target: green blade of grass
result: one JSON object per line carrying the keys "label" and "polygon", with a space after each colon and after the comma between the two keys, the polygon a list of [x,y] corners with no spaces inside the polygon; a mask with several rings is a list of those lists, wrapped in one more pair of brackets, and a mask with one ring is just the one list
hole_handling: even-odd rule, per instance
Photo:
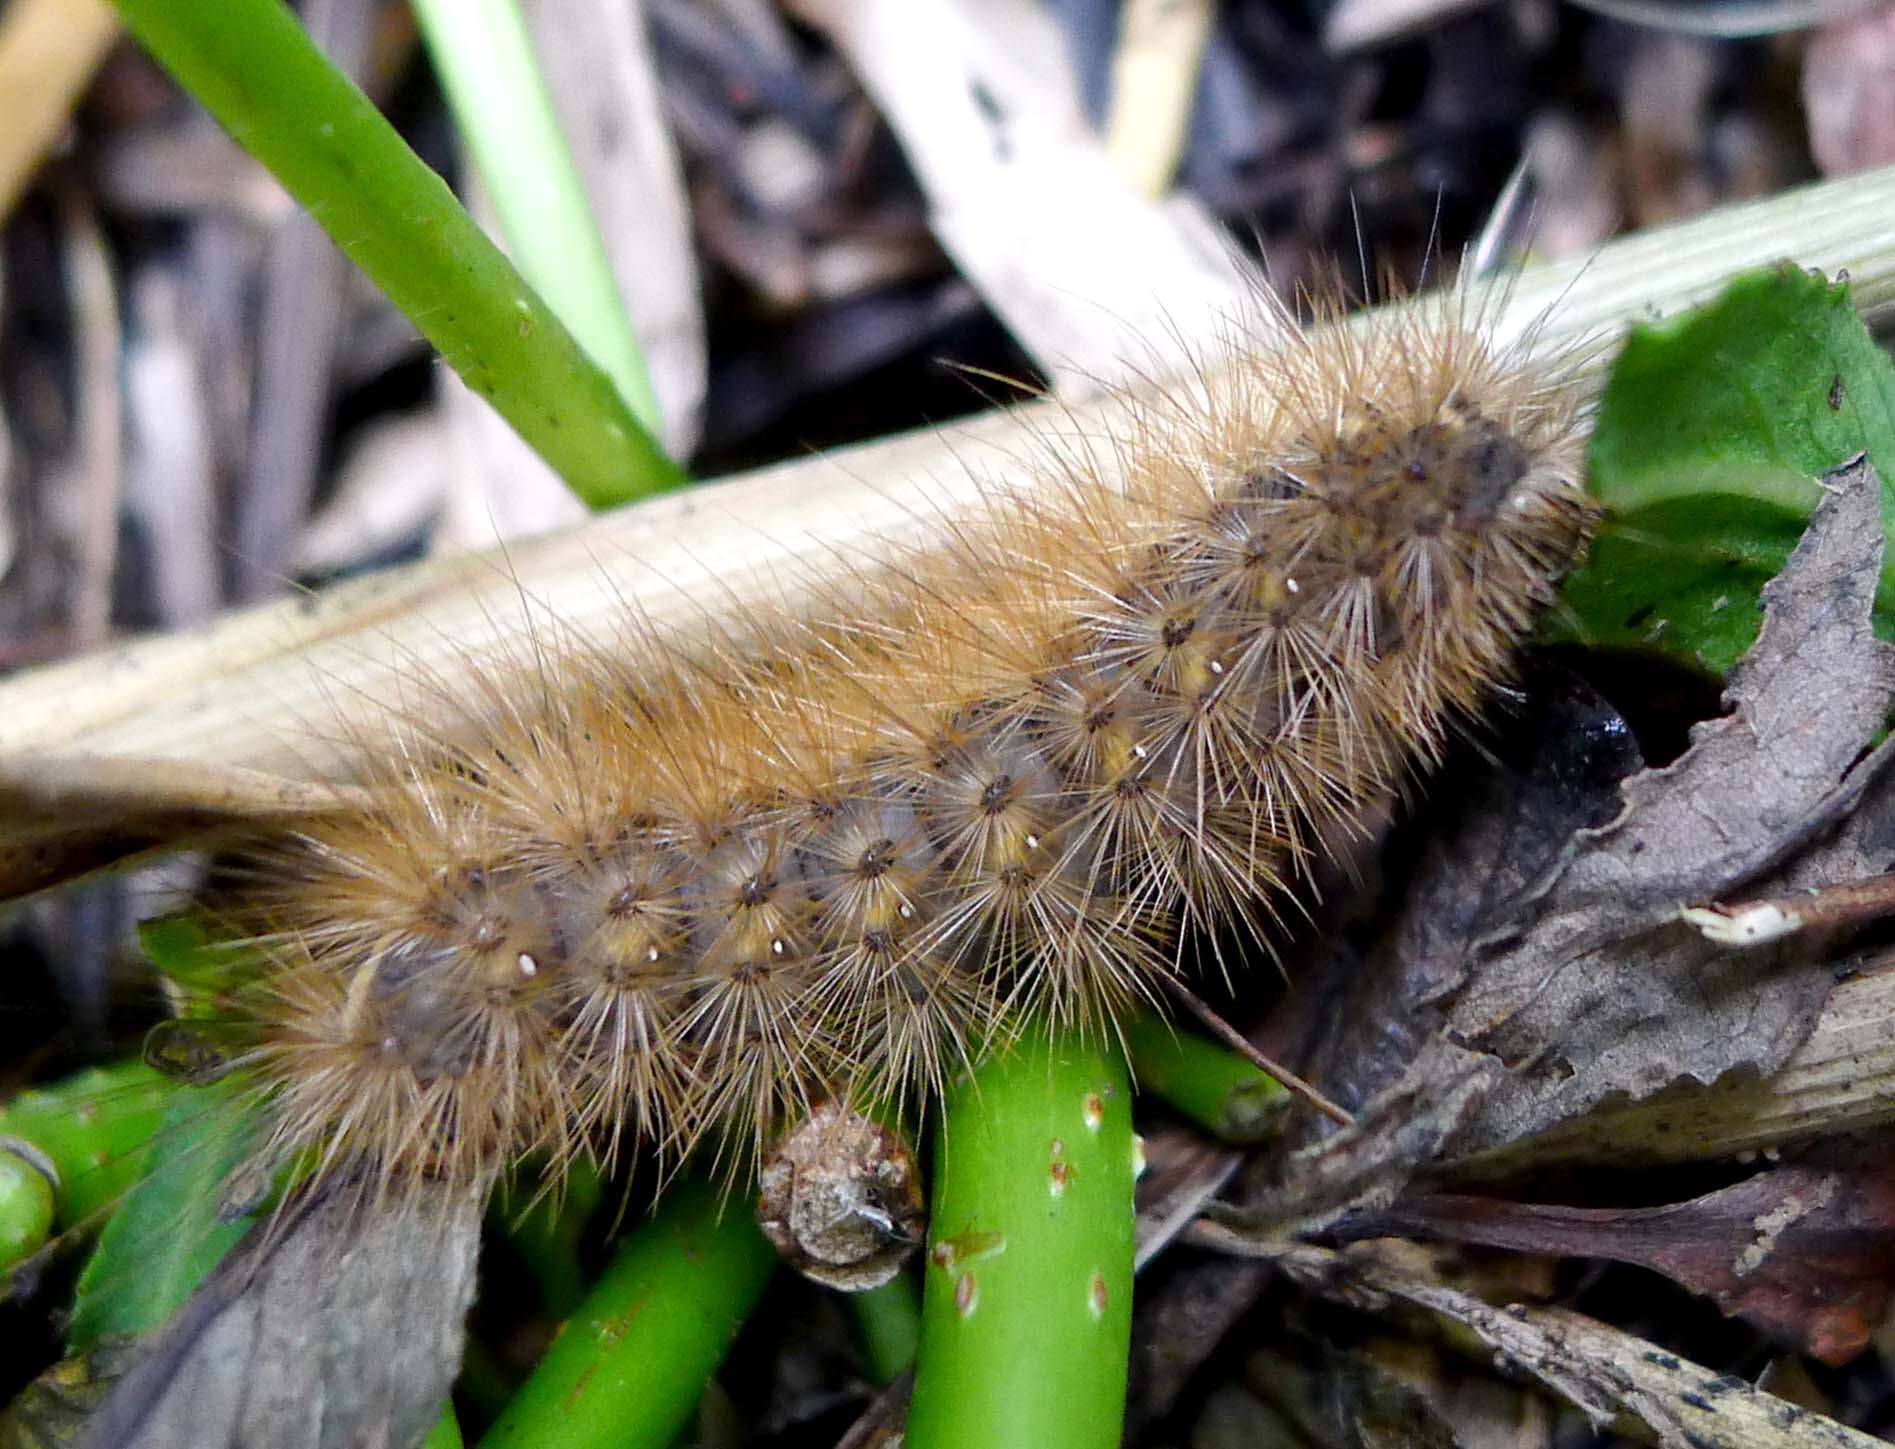
{"label": "green blade of grass", "polygon": [[167,1148],[111,1217],[79,1280],[68,1341],[68,1355],[86,1352],[106,1338],[132,1338],[162,1325],[248,1229],[249,1219],[224,1221],[220,1209],[223,1189],[248,1152],[249,1140],[236,1126],[242,1120],[236,1085],[227,1080],[177,1096],[160,1126]]}
{"label": "green blade of grass", "polygon": [[639,422],[614,384],[456,201],[446,184],[413,153],[360,90],[324,58],[280,0],[115,0],[129,30],[310,212],[338,244],[416,324],[473,391],[485,397],[588,505],[598,509],[674,485],[684,477]]}
{"label": "green blade of grass", "polygon": [[939,1134],[921,1339],[906,1441],[910,1449],[1106,1449],[1121,1442],[1129,1346],[1133,1264],[1135,1151],[1127,1070],[1115,1056],[1071,1038],[1051,1042],[1035,1032],[953,1088]]}
{"label": "green blade of grass", "polygon": [[471,150],[518,266],[593,359],[606,371],[646,430],[655,436],[661,431],[658,404],[575,163],[536,63],[526,25],[515,0],[414,0],[413,7],[458,125]]}

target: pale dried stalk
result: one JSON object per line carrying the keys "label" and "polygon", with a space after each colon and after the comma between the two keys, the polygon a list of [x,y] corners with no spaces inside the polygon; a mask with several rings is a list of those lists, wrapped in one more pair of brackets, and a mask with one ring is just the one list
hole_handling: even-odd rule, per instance
{"label": "pale dried stalk", "polygon": [[[428,707],[414,680],[450,688],[465,678],[483,646],[556,621],[583,634],[610,639],[632,612],[656,632],[686,636],[777,598],[796,603],[845,564],[866,566],[891,546],[927,537],[947,514],[978,500],[982,477],[1017,477],[1037,438],[1076,448],[1111,434],[1132,403],[1113,399],[1068,412],[1037,404],[769,468],[625,509],[495,556],[434,560],[227,617],[201,631],[143,641],[26,674],[0,685],[0,773],[31,770],[46,752],[149,757],[241,766],[305,779],[347,776],[349,751],[336,719],[401,704]],[[1546,342],[1610,338],[1632,322],[1701,302],[1734,273],[1788,256],[1826,272],[1849,271],[1867,311],[1895,304],[1895,168],[1796,191],[1611,244],[1587,261],[1532,269],[1515,280],[1500,325],[1525,327],[1553,308]],[[1610,355],[1602,346],[1590,367],[1595,386]]]}
{"label": "pale dried stalk", "polygon": [[0,129],[0,219],[10,215],[17,200],[66,127],[72,109],[117,36],[119,27],[115,11],[105,0],[13,0],[0,21],[0,97],[5,97],[7,125]]}

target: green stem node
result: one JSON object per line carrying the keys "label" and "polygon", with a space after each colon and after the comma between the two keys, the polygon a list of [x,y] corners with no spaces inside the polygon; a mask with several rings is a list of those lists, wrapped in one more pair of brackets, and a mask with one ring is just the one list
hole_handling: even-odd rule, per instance
{"label": "green stem node", "polygon": [[26,1157],[10,1149],[0,1148],[0,1271],[5,1271],[38,1251],[50,1238],[55,1219],[54,1186],[45,1173]]}

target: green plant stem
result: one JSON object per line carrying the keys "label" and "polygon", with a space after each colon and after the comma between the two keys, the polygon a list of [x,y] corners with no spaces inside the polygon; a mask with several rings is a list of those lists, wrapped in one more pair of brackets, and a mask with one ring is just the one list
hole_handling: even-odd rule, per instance
{"label": "green plant stem", "polygon": [[604,1195],[604,1182],[596,1166],[582,1159],[565,1167],[555,1191],[548,1191],[545,1180],[528,1177],[505,1186],[490,1206],[489,1225],[497,1225],[539,1286],[543,1307],[561,1320],[576,1311],[584,1297],[587,1284],[579,1253],[581,1237]]}
{"label": "green plant stem", "polygon": [[572,332],[587,354],[607,372],[647,432],[660,433],[659,406],[600,234],[586,200],[583,184],[534,56],[527,26],[515,0],[413,0],[413,7],[456,120],[490,194],[512,255],[525,276]]}
{"label": "green plant stem", "polygon": [[1129,1346],[1134,1224],[1132,1188],[1135,1174],[1129,1079],[1123,1062],[1094,1043],[1031,1036],[954,1086],[939,1134],[921,1342],[907,1433],[908,1449],[1108,1449],[1120,1442]]}
{"label": "green plant stem", "polygon": [[1236,1054],[1196,1034],[1180,1030],[1156,1014],[1141,1011],[1122,1027],[1122,1036],[1139,1091],[1153,1094],[1221,1140],[1239,1143],[1255,1142],[1269,1134],[1289,1099],[1289,1092],[1276,1080]]}
{"label": "green plant stem", "polygon": [[875,1383],[887,1385],[913,1365],[921,1333],[921,1300],[915,1280],[906,1271],[879,1287],[847,1296]]}
{"label": "green plant stem", "polygon": [[656,1215],[629,1237],[481,1445],[488,1449],[665,1449],[688,1422],[699,1396],[776,1268],[776,1256],[745,1205],[733,1203],[726,1211],[714,1187],[686,1181],[669,1188]]}
{"label": "green plant stem", "polygon": [[445,183],[410,150],[367,98],[321,54],[280,0],[115,0],[132,33],[310,212],[338,244],[418,326],[467,384],[495,407],[589,507],[600,508],[676,484],[684,477],[639,423],[617,388],[461,207]]}

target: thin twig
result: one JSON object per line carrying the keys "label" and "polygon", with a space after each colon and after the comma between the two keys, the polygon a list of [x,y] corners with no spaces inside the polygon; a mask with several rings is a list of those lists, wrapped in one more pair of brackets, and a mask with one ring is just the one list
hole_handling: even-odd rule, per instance
{"label": "thin twig", "polygon": [[1280,1084],[1288,1091],[1342,1126],[1353,1125],[1353,1116],[1305,1080],[1263,1053],[1200,998],[1175,979],[1167,982],[1172,993],[1218,1038]]}

